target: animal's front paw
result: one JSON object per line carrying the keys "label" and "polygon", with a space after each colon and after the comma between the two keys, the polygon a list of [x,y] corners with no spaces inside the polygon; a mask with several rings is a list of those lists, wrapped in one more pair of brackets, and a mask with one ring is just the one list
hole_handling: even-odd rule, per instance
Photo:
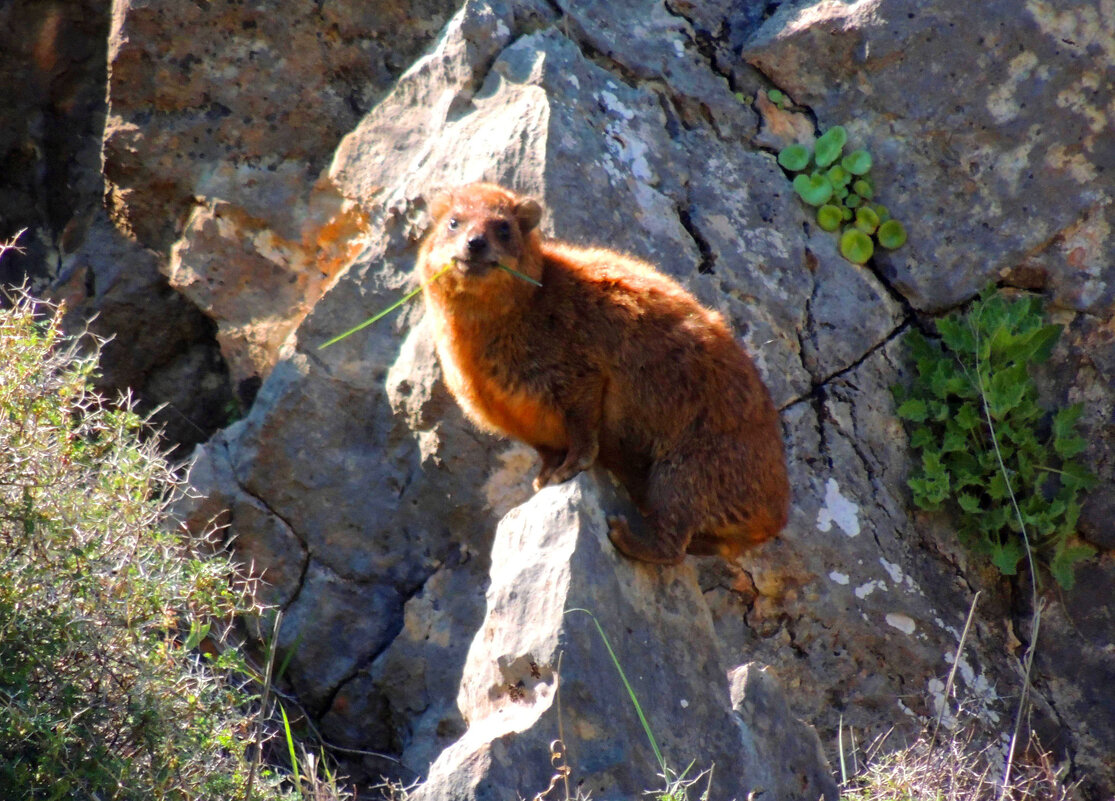
{"label": "animal's front paw", "polygon": [[596,453],[588,453],[580,457],[568,455],[559,464],[551,466],[544,461],[543,465],[533,483],[534,490],[538,491],[544,487],[564,483],[592,466],[596,457]]}
{"label": "animal's front paw", "polygon": [[549,484],[555,485],[563,483],[571,479],[591,465],[591,461],[588,465],[572,464],[564,464],[554,470],[549,479]]}
{"label": "animal's front paw", "polygon": [[580,473],[592,467],[597,458],[598,448],[594,446],[579,453],[569,452],[561,464],[554,469],[553,474],[550,478],[550,483],[555,484],[563,483],[574,477]]}
{"label": "animal's front paw", "polygon": [[554,470],[543,467],[532,483],[533,490],[537,492],[549,484]]}
{"label": "animal's front paw", "polygon": [[553,478],[556,469],[566,461],[567,452],[539,447],[538,452],[541,462],[539,473],[532,483],[533,488],[535,492],[555,482]]}
{"label": "animal's front paw", "polygon": [[583,468],[568,468],[564,465],[553,469],[543,468],[533,482],[533,488],[536,492],[547,486],[561,484],[582,472]]}

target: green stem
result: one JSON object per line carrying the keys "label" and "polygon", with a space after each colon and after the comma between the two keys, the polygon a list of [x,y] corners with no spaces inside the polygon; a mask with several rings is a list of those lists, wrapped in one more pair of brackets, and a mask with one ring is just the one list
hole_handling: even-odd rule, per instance
{"label": "green stem", "polygon": [[581,612],[587,614],[593,621],[604,644],[614,664],[634,706],[639,719],[661,768],[664,776],[668,776],[667,766],[647,720],[635,694],[609,641],[600,623],[594,614],[587,609],[579,608],[566,609],[566,614],[573,612]]}
{"label": "green stem", "polygon": [[449,262],[444,266],[427,282],[408,293],[399,300],[370,318],[345,332],[319,345],[318,350],[323,349],[371,325],[398,308],[417,295],[427,286],[451,268],[453,262]]}
{"label": "green stem", "polygon": [[[319,351],[373,324],[397,309],[416,296],[427,286],[436,280],[452,266],[452,261],[444,266],[427,282],[408,293],[399,300],[358,325],[318,346]],[[542,287],[541,282],[503,264],[497,264],[500,268],[521,279],[537,286]]]}
{"label": "green stem", "polygon": [[521,279],[539,287],[543,286],[541,282],[522,273],[510,267],[503,264],[497,264],[500,268]]}

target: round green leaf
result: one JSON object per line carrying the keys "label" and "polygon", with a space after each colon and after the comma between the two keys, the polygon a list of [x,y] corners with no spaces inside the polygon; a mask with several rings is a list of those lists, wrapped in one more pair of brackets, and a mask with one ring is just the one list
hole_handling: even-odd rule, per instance
{"label": "round green leaf", "polygon": [[794,177],[793,187],[803,201],[812,206],[820,206],[824,204],[832,197],[833,191],[832,185],[824,175],[817,173],[809,175],[803,173]]}
{"label": "round green leaf", "polygon": [[865,150],[858,150],[849,154],[843,158],[841,164],[843,168],[854,175],[864,175],[871,169],[872,161],[870,154]]}
{"label": "round green leaf", "polygon": [[834,126],[818,139],[815,146],[815,156],[818,167],[827,167],[838,159],[847,140],[846,130],[841,126]]}
{"label": "round green leaf", "polygon": [[848,260],[857,264],[864,264],[873,254],[873,244],[869,236],[856,228],[850,228],[842,234],[840,241],[840,252]]}
{"label": "round green leaf", "polygon": [[907,233],[903,225],[897,220],[890,219],[881,224],[876,235],[881,246],[888,249],[895,249],[900,247],[907,241]]}
{"label": "round green leaf", "polygon": [[890,218],[889,210],[884,206],[874,202],[871,206],[879,218],[881,223],[889,220]]}
{"label": "round green leaf", "polygon": [[853,183],[853,190],[864,199],[870,201],[873,197],[873,187],[869,181],[861,178]]}
{"label": "round green leaf", "polygon": [[855,211],[855,227],[867,234],[873,234],[879,226],[880,221],[877,214],[870,207],[862,206]]}
{"label": "round green leaf", "polygon": [[843,216],[841,208],[827,203],[819,208],[817,216],[818,225],[824,230],[828,232],[835,232],[840,226],[843,221]]}
{"label": "round green leaf", "polygon": [[849,208],[854,209],[859,207],[863,201],[857,194],[851,193],[844,200],[844,204]]}
{"label": "round green leaf", "polygon": [[841,210],[843,221],[847,222],[852,220],[854,216],[853,210],[845,206],[841,206]]}
{"label": "round green leaf", "polygon": [[777,89],[771,89],[767,91],[768,98],[773,104],[781,106],[786,100],[784,93]]}
{"label": "round green leaf", "polygon": [[791,144],[782,150],[778,156],[778,163],[785,169],[792,172],[798,172],[804,169],[808,165],[810,157],[809,150],[804,146],[800,144]]}
{"label": "round green leaf", "polygon": [[851,178],[850,174],[839,165],[834,165],[826,172],[826,176],[835,187],[840,187],[845,186],[850,182]]}

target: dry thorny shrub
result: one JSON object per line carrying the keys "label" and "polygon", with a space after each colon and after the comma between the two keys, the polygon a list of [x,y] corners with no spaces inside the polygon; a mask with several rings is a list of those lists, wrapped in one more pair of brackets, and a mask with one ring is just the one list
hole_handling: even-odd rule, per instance
{"label": "dry thorny shrub", "polygon": [[292,782],[273,769],[256,769],[252,751],[261,729],[252,670],[223,636],[235,616],[256,612],[249,586],[225,554],[215,553],[209,543],[174,526],[167,512],[183,489],[152,436],[141,436],[145,423],[127,400],[108,405],[88,388],[96,367],[96,343],[82,350],[61,332],[61,311],[15,291],[0,303],[0,797],[13,799],[68,798],[133,799],[243,799],[252,773],[256,798],[293,798]]}

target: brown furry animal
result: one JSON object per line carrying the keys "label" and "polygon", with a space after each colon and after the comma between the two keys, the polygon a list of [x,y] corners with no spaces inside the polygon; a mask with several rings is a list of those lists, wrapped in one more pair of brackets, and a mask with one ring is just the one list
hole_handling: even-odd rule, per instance
{"label": "brown furry animal", "polygon": [[[468,417],[481,427],[519,439],[537,449],[543,463],[534,488],[566,481],[598,460],[623,483],[647,520],[647,531],[638,533],[622,518],[611,518],[610,539],[620,551],[635,559],[664,564],[679,563],[687,552],[735,558],[742,550],[773,537],[787,522],[789,491],[778,414],[752,362],[719,315],[706,309],[675,282],[645,263],[606,249],[585,249],[542,238],[536,229],[543,212],[538,203],[491,184],[469,184],[438,197],[431,205],[433,226],[421,246],[417,266],[448,386]],[[516,269],[541,287],[500,267]]]}

